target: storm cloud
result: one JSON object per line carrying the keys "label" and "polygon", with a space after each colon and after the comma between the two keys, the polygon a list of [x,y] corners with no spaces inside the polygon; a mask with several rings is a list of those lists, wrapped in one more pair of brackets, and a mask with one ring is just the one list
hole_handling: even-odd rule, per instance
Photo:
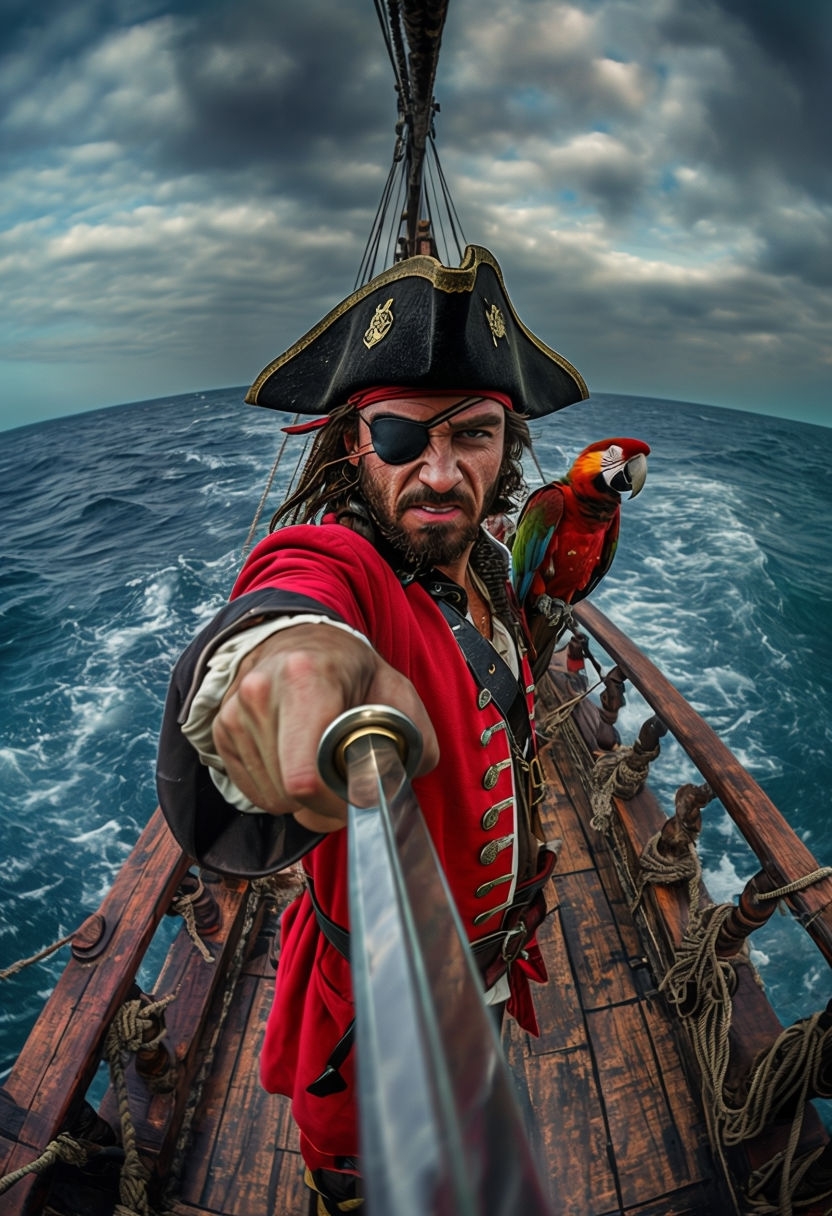
{"label": "storm cloud", "polygon": [[[393,75],[370,0],[310,0],[299,6],[254,0],[6,3],[0,56],[0,354],[3,426],[93,407],[251,381],[262,367],[350,291],[393,152],[396,109]],[[467,239],[495,251],[517,310],[531,328],[578,366],[592,389],[697,401],[832,424],[832,168],[827,147],[832,11],[825,2],[786,6],[766,0],[584,0],[451,0],[436,85],[438,147]]]}

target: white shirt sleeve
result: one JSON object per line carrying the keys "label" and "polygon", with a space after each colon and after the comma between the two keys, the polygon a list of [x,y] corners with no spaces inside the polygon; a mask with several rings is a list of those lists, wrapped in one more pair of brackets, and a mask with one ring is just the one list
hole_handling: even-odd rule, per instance
{"label": "white shirt sleeve", "polygon": [[306,613],[284,617],[278,617],[251,627],[235,635],[222,644],[209,660],[204,678],[193,698],[182,731],[210,772],[211,779],[227,802],[239,810],[248,813],[263,813],[231,781],[215,748],[212,733],[214,717],[228,689],[236,677],[240,663],[247,654],[274,633],[302,624],[323,624],[349,633],[371,646],[366,637],[346,624],[322,615]]}

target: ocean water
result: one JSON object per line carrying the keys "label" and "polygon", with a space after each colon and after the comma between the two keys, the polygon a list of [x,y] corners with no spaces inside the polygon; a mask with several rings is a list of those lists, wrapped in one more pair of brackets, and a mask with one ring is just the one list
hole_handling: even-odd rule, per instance
{"label": "ocean water", "polygon": [[[242,390],[221,390],[95,411],[0,434],[0,491],[3,523],[0,577],[0,666],[3,694],[0,715],[0,969],[68,933],[94,911],[155,806],[154,769],[156,738],[170,668],[180,650],[226,598],[278,447],[282,416],[242,405]],[[636,435],[652,445],[646,488],[622,509],[622,538],[614,566],[592,599],[643,648],[735,752],[822,864],[832,864],[830,689],[832,666],[832,479],[827,428],[677,402],[602,395],[534,425],[537,457],[547,478],[559,476],[584,444],[607,436]],[[823,1007],[832,995],[829,969],[801,929],[787,916],[778,916],[753,939],[755,962],[784,1025]],[[8,1069],[63,965],[64,951],[0,986],[0,1080]],[[705,808],[700,850],[711,894],[718,901],[735,897],[759,865],[717,803]],[[669,809],[678,783],[700,780],[676,744],[666,738],[652,781]],[[295,469],[301,439],[288,444],[257,530],[260,538]],[[649,711],[631,690],[619,724],[628,743]]]}

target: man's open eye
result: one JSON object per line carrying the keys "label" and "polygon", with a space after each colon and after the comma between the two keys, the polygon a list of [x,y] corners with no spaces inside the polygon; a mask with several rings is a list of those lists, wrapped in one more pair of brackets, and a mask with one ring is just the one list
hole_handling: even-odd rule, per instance
{"label": "man's open eye", "polygon": [[456,432],[455,437],[459,437],[470,440],[490,439],[493,435],[493,431],[489,429],[478,427],[473,427]]}

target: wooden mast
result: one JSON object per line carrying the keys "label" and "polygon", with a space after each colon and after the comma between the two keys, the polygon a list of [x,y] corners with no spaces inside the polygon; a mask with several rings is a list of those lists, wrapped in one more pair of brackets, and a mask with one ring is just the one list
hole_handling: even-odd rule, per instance
{"label": "wooden mast", "polygon": [[403,0],[403,22],[409,49],[408,64],[409,97],[404,101],[408,130],[408,156],[409,166],[405,212],[407,257],[430,251],[422,246],[428,238],[433,245],[429,221],[423,216],[425,155],[435,110],[433,92],[443,28],[447,11],[447,0]]}

